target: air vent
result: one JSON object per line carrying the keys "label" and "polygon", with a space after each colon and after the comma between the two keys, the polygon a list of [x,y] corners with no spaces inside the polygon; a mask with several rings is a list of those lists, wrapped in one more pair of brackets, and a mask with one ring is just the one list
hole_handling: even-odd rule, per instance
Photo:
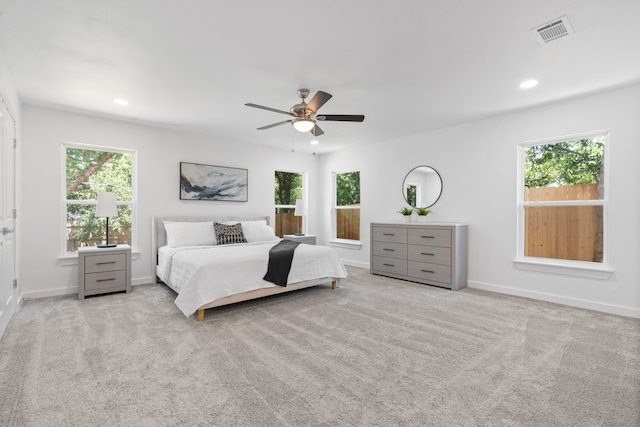
{"label": "air vent", "polygon": [[541,45],[545,45],[551,42],[558,40],[567,36],[573,33],[573,29],[566,15],[550,21],[537,27],[532,29],[532,32],[537,40]]}

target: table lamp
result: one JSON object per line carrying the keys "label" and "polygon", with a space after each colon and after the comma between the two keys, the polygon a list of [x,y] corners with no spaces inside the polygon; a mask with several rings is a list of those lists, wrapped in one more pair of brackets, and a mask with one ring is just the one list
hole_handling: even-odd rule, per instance
{"label": "table lamp", "polygon": [[110,192],[102,192],[98,194],[98,196],[95,217],[98,218],[106,217],[106,244],[98,245],[97,248],[103,248],[116,247],[116,244],[109,244],[109,217],[118,217],[116,193]]}

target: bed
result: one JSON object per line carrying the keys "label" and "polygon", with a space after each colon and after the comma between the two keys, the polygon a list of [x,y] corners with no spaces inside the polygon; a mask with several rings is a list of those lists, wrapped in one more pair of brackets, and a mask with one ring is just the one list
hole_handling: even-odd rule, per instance
{"label": "bed", "polygon": [[[175,304],[187,317],[197,312],[197,319],[202,322],[206,309],[323,284],[331,283],[333,290],[337,287],[339,280],[347,277],[346,269],[334,250],[329,247],[301,244],[295,250],[285,287],[263,280],[269,263],[269,251],[282,240],[273,233],[268,216],[160,216],[152,218],[153,269],[157,282],[162,282],[177,293]],[[226,230],[236,231],[239,223],[247,243],[236,243],[234,233],[215,234],[214,223]]]}

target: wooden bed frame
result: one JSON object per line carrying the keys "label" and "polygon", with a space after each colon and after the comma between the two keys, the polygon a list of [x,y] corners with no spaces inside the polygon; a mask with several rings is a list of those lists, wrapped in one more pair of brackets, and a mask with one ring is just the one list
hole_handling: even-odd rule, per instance
{"label": "wooden bed frame", "polygon": [[[167,243],[164,221],[187,222],[203,222],[208,221],[215,222],[238,221],[249,221],[266,220],[268,225],[270,222],[270,216],[222,216],[218,217],[206,216],[166,216],[152,217],[152,274],[156,276],[156,283],[163,283],[156,274],[156,270],[158,258],[158,249]],[[331,282],[333,290],[337,287],[339,279],[328,277],[325,278],[289,284],[285,287],[280,286],[258,289],[221,298],[201,306],[197,311],[197,320],[200,321],[204,320],[204,310],[212,308],[263,297],[297,290]]]}

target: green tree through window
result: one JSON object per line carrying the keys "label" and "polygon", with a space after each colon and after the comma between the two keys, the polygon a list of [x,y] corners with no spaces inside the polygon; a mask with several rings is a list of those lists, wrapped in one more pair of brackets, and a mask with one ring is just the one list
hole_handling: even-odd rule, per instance
{"label": "green tree through window", "polygon": [[104,151],[73,147],[66,147],[66,220],[67,252],[75,252],[79,246],[92,246],[102,243],[105,236],[105,219],[94,217],[98,192],[110,191],[116,193],[118,202],[118,217],[109,219],[109,240],[121,244],[131,244],[132,212],[133,205],[132,182],[132,153]]}
{"label": "green tree through window", "polygon": [[335,203],[336,225],[336,239],[360,240],[360,174],[357,170],[356,172],[340,173],[335,174],[335,185],[336,199]]}
{"label": "green tree through window", "polygon": [[293,234],[302,232],[302,218],[294,216],[296,200],[303,200],[303,174],[295,172],[275,171],[275,181],[274,179],[275,195],[274,199],[276,219],[275,232],[277,236],[282,237],[286,234]]}

